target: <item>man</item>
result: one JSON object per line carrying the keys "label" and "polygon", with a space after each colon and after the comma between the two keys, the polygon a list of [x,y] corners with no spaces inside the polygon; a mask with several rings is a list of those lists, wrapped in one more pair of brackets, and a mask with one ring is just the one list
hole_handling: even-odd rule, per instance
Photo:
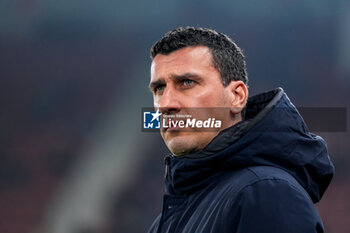
{"label": "man", "polygon": [[175,125],[161,128],[161,135],[172,154],[166,157],[166,192],[164,196],[162,213],[156,219],[150,229],[149,233],[200,233],[204,232],[221,233],[247,233],[258,232],[299,233],[324,232],[322,223],[313,203],[319,201],[333,177],[334,168],[328,156],[325,143],[322,138],[310,133],[298,112],[281,88],[248,98],[246,64],[241,50],[232,40],[225,35],[210,29],[188,27],[171,30],[151,48],[152,63],[150,88],[154,98],[154,106],[164,115],[189,115],[200,118],[220,119],[222,123],[221,127],[210,130],[202,130],[192,127],[185,130]]}

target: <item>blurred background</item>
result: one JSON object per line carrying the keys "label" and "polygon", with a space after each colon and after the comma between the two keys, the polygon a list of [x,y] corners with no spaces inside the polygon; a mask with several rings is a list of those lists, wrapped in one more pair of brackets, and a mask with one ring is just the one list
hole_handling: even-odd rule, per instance
{"label": "blurred background", "polygon": [[[193,0],[164,1],[60,0],[0,0],[0,233],[145,233],[162,208],[164,157],[168,152],[158,133],[141,132],[141,108],[152,106],[152,96],[148,90],[150,58],[149,49],[165,32],[178,26],[200,26],[212,28],[228,35],[244,50],[247,60],[251,95],[282,86],[297,107],[346,107],[349,117],[350,94],[350,2],[345,0],[291,1],[286,0],[260,1],[225,1]],[[336,168],[336,176],[321,202],[317,206],[328,233],[344,233],[350,230],[350,153],[349,132],[341,132],[318,132],[327,142],[331,158]]]}

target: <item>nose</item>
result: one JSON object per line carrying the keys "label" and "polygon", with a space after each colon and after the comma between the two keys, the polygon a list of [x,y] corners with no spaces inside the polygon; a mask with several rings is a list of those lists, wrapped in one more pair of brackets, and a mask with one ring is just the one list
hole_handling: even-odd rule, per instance
{"label": "nose", "polygon": [[158,97],[158,101],[155,104],[157,108],[158,109],[159,109],[162,114],[172,114],[177,113],[180,111],[181,107],[181,105],[178,93],[170,87],[166,87],[162,95]]}

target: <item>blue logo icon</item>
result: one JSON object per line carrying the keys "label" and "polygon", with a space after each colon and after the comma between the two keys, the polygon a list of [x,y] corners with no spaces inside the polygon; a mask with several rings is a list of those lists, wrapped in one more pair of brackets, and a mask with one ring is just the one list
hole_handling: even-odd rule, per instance
{"label": "blue logo icon", "polygon": [[143,112],[143,128],[146,129],[160,129],[161,125],[160,123],[160,119],[161,113],[157,110],[158,111]]}

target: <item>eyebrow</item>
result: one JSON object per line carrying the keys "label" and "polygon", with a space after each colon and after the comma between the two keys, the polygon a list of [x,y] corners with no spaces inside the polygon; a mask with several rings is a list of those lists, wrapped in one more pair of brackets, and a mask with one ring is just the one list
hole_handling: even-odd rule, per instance
{"label": "eyebrow", "polygon": [[149,86],[149,88],[152,92],[154,88],[161,85],[165,84],[165,83],[164,79],[160,78],[162,79],[159,79],[150,83]]}
{"label": "eyebrow", "polygon": [[[199,75],[192,73],[191,73],[180,74],[182,75],[171,74],[169,78],[175,81],[179,81],[191,78],[198,81],[202,79]],[[152,82],[149,84],[149,88],[151,91],[156,87],[160,85],[164,85],[165,83],[165,79],[163,78],[161,78],[157,80]]]}

